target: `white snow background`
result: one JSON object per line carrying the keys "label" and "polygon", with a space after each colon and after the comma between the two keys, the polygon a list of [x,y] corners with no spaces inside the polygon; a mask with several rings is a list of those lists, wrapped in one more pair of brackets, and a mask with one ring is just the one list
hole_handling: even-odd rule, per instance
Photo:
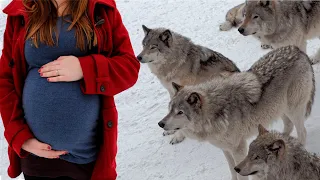
{"label": "white snow background", "polygon": [[[146,65],[142,65],[140,70],[139,79],[135,86],[115,97],[119,113],[119,130],[117,164],[118,180],[230,180],[231,178],[227,163],[221,150],[207,143],[200,143],[196,141],[187,139],[182,143],[175,145],[169,145],[170,137],[162,137],[162,131],[157,124],[166,114],[169,100],[168,94]],[[262,50],[258,41],[251,37],[244,37],[238,33],[236,29],[226,32],[219,32],[219,23],[223,22],[226,12],[232,7],[243,1],[237,0],[220,1],[212,0],[115,0],[122,15],[123,21],[129,32],[136,55],[140,53],[142,47],[141,42],[144,35],[141,27],[142,23],[151,28],[156,27],[166,27],[191,38],[194,42],[208,47],[223,54],[235,62],[241,70],[246,70],[268,50]],[[306,121],[307,131],[307,149],[313,152],[320,153],[320,147],[317,140],[320,136],[320,108],[319,85],[317,85],[316,98],[311,117]],[[7,151],[7,143],[3,136],[3,127],[1,124],[0,129],[0,180],[5,180],[9,179],[6,172],[8,164]],[[308,46],[308,54],[312,55],[320,47],[319,40],[311,40]],[[1,11],[0,18],[1,50],[6,17]],[[278,130],[282,130],[282,120],[269,127]],[[8,4],[9,0],[0,0],[0,6],[1,10]],[[318,67],[314,65],[317,77],[316,82],[320,81]]]}

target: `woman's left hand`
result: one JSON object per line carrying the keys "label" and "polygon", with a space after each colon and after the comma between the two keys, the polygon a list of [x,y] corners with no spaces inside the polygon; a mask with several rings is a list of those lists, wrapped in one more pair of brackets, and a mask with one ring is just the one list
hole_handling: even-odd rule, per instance
{"label": "woman's left hand", "polygon": [[79,80],[83,78],[83,74],[81,66],[78,58],[74,56],[61,56],[56,60],[51,62],[43,66],[42,67],[39,71],[41,77],[45,77],[50,82],[68,82],[75,81]]}

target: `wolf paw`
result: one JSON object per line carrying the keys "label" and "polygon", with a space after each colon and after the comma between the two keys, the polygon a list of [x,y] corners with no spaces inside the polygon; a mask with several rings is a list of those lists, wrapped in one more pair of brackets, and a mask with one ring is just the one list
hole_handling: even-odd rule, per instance
{"label": "wolf paw", "polygon": [[233,26],[232,26],[231,22],[227,21],[225,22],[221,24],[220,24],[219,28],[220,26],[220,31],[226,31],[230,30]]}
{"label": "wolf paw", "polygon": [[178,144],[182,142],[185,138],[184,136],[175,136],[171,139],[170,144],[173,145]]}
{"label": "wolf paw", "polygon": [[261,47],[263,49],[273,49],[271,45],[266,44],[262,44]]}
{"label": "wolf paw", "polygon": [[171,130],[169,131],[165,131],[163,132],[163,136],[167,136],[175,134],[176,131],[175,130]]}

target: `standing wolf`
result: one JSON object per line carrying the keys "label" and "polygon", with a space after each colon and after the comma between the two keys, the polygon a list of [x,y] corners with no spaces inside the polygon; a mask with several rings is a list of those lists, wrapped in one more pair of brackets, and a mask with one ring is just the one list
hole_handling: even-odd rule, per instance
{"label": "standing wolf", "polygon": [[[268,125],[273,121],[281,117],[284,123],[284,134],[290,134],[295,126],[298,134],[299,141],[304,144],[306,140],[306,130],[304,124],[305,120],[310,114],[312,108],[315,90],[314,74],[310,60],[307,55],[295,46],[286,46],[269,52],[253,65],[247,72],[235,73],[226,78],[217,78],[199,85],[183,87],[174,83],[173,86],[176,92],[169,104],[169,113],[157,124],[165,130],[179,130],[187,137],[196,139],[200,141],[206,141],[222,149],[229,165],[233,180],[237,180],[237,174],[234,170],[235,164],[243,160],[246,155],[247,149],[247,139],[257,133],[258,124]],[[238,179],[244,180],[248,178],[240,176]]]}
{"label": "standing wolf", "polygon": [[[316,38],[320,36],[320,1],[313,1],[309,0],[305,1],[279,0],[247,0],[244,9],[245,18],[238,30],[243,36],[252,35],[259,36],[262,42],[269,44],[274,48],[277,48],[282,46],[293,45],[298,46],[302,51],[306,52],[307,44],[307,40]],[[320,61],[320,49],[312,59],[314,61]]]}
{"label": "standing wolf", "polygon": [[[215,77],[224,76],[228,76],[232,73],[240,71],[234,63],[226,57],[219,53],[205,47],[199,45],[195,45],[190,39],[168,29],[162,28],[150,29],[143,25],[145,36],[142,43],[143,45],[143,50],[137,57],[141,63],[147,63],[153,74],[155,74],[162,84],[168,91],[172,98],[174,91],[171,85],[172,82],[178,83],[184,85],[192,85],[209,80]],[[184,140],[184,136],[180,133],[176,133],[170,143],[175,144]],[[164,135],[168,135],[176,132],[174,130],[169,132],[165,132]]]}
{"label": "standing wolf", "polygon": [[302,144],[299,143],[296,138],[289,136],[285,134],[274,131],[269,132],[261,125],[259,125],[259,135],[250,145],[248,154],[244,160],[240,164],[233,169],[243,176],[254,175],[254,179],[265,180],[320,180],[320,158],[315,155],[310,153],[306,151]]}

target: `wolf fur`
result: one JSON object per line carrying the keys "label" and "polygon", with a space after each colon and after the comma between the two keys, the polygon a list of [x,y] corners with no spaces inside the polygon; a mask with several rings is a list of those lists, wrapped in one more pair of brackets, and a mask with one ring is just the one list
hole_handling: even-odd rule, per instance
{"label": "wolf fur", "polygon": [[[313,1],[309,0],[305,1],[279,0],[247,0],[244,9],[245,18],[238,30],[244,36],[252,35],[259,36],[262,42],[269,44],[274,48],[277,48],[282,46],[293,45],[298,46],[302,51],[306,52],[307,46],[307,40],[313,39],[320,36],[320,1]],[[315,63],[320,60],[320,49],[311,60]]]}
{"label": "wolf fur", "polygon": [[[190,39],[169,29],[160,28],[150,29],[144,25],[142,26],[145,36],[142,42],[143,48],[142,52],[137,57],[141,63],[147,63],[152,73],[159,79],[161,83],[168,91],[171,98],[175,92],[171,84],[174,82],[184,85],[194,85],[211,79],[217,77],[224,77],[236,72],[240,71],[237,67],[231,60],[219,53],[203,46],[194,44]],[[184,140],[184,135],[177,133],[171,141],[170,144],[175,144]],[[164,135],[169,135],[175,133],[175,131],[164,132]]]}
{"label": "wolf fur", "polygon": [[269,131],[261,125],[259,125],[259,134],[257,138],[250,144],[248,154],[242,162],[234,168],[236,172],[244,176],[252,175],[257,180],[320,180],[320,158],[314,154],[307,152],[303,145],[295,138],[286,134],[280,133],[276,131]]}
{"label": "wolf fur", "polygon": [[303,145],[306,140],[306,131],[304,123],[311,111],[315,92],[315,86],[313,69],[310,60],[307,55],[295,46],[286,46],[274,50],[268,53],[259,60],[247,72],[234,73],[230,76],[225,78],[216,78],[207,82],[192,86],[182,86],[174,83],[173,86],[176,92],[169,104],[169,113],[157,124],[165,130],[179,130],[187,137],[196,139],[200,141],[206,141],[222,149],[227,160],[232,174],[232,180],[244,180],[248,177],[237,176],[236,172],[233,169],[237,163],[243,160],[246,155],[247,149],[247,145],[246,140],[257,133],[258,124],[268,125],[275,120],[281,117],[284,123],[284,133],[290,134],[295,126],[298,133],[298,138]]}

